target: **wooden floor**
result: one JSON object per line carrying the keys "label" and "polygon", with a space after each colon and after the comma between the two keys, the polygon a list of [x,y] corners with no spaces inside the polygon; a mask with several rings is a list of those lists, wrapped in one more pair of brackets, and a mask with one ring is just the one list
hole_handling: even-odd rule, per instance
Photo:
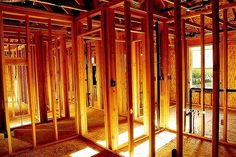
{"label": "wooden floor", "polygon": [[[86,137],[95,142],[103,146],[106,146],[105,139],[104,116],[104,111],[92,108],[88,108],[87,110],[88,126],[88,133]],[[16,152],[31,148],[32,146],[32,131],[31,126],[27,126],[23,127],[17,128],[12,131],[12,136],[13,152]],[[54,123],[50,122],[49,123],[41,124],[37,124],[36,129],[37,145],[43,145],[55,141],[54,138],[54,129],[53,124]],[[58,120],[58,132],[59,140],[64,139],[65,139],[74,135],[76,135],[75,127],[75,123],[73,118],[69,119]],[[119,145],[121,145],[128,142],[128,127],[127,120],[124,116],[119,116]],[[0,141],[0,156],[5,155],[8,153],[7,144],[7,139],[3,139],[1,140]],[[139,129],[139,131],[134,135],[137,137],[142,135],[143,133],[140,128]],[[138,123],[135,123],[135,127],[142,127],[142,125]]]}
{"label": "wooden floor", "polygon": [[[228,129],[227,134],[228,132],[228,136],[227,140],[230,142],[236,143],[236,112],[234,111],[228,111],[228,123],[227,125]],[[208,108],[206,108],[205,121],[205,136],[207,137],[211,137],[212,135],[212,109]],[[170,109],[170,119],[169,128],[174,130],[176,129],[176,125],[175,121],[176,117],[176,110],[175,106],[171,106]],[[194,134],[200,135],[201,122],[200,115],[195,115],[194,126]],[[221,123],[219,125],[220,129],[219,134],[220,132],[220,139],[224,138],[223,137],[223,123]],[[186,121],[186,131],[188,131],[189,127],[189,119],[187,116]],[[221,111],[219,117],[220,115],[220,123],[223,119],[223,111]],[[199,110],[200,112],[200,108],[195,106],[196,107],[192,107],[196,110]]]}
{"label": "wooden floor", "polygon": [[[211,156],[211,142],[203,141],[202,140],[190,137],[184,136],[184,141],[183,156],[186,157],[204,157]],[[173,133],[166,131],[164,131],[157,134],[155,140],[156,138],[156,156],[159,157],[170,157],[173,155],[171,154],[172,150],[176,148],[176,135]],[[148,139],[147,139],[135,144],[135,148],[134,155],[136,157],[147,157],[149,148],[148,147]],[[222,144],[219,148],[219,156],[222,157],[235,157],[236,155],[236,148],[232,148],[227,146],[222,146]],[[121,155],[129,157],[128,156],[128,148],[126,147],[118,151]]]}
{"label": "wooden floor", "polygon": [[[86,141],[83,139],[79,138],[67,141],[53,145],[36,149],[23,153],[15,155],[21,157],[31,157],[35,156],[40,157],[70,157],[77,157],[81,156],[86,157],[94,156],[99,157],[113,157],[118,156],[109,152],[96,146],[90,142]],[[198,156],[202,157],[207,156],[211,156],[211,144],[212,143],[189,137],[184,137],[184,157],[193,157]],[[165,131],[156,135],[156,156],[165,157],[171,157],[171,151],[175,148],[176,144],[176,138],[175,134]],[[143,157],[147,156],[148,152],[148,148],[147,143],[149,141],[143,141],[135,144],[135,157]],[[219,150],[220,156],[232,157],[236,156],[236,149],[220,146]],[[128,156],[127,147],[125,148],[119,151],[120,155]]]}
{"label": "wooden floor", "polygon": [[37,148],[37,149],[25,152],[26,153],[17,154],[14,156],[21,157],[91,157],[89,156],[98,157],[102,157],[106,156],[107,157],[115,157],[119,156],[117,155],[99,147],[86,140],[83,138],[77,138],[75,139],[63,142],[45,147]]}
{"label": "wooden floor", "polygon": [[[105,146],[106,145],[105,140],[105,136],[104,117],[104,113],[103,111],[91,108],[88,108],[88,133],[86,136],[86,137],[103,146]],[[118,142],[118,146],[120,146],[128,142],[128,125],[127,118],[123,116],[119,116],[119,130],[118,135],[119,133]],[[135,129],[137,130],[134,135],[136,137],[142,136],[144,133],[143,125],[137,122],[135,122],[134,125]]]}
{"label": "wooden floor", "polygon": [[[88,114],[88,134],[85,136],[89,139],[101,145],[105,146],[104,112],[102,110],[98,110],[93,108],[88,108],[87,112]],[[91,143],[84,143],[79,139],[72,140],[44,148],[46,152],[41,156],[52,156],[54,155],[58,157],[61,156],[70,156],[73,152],[86,149],[93,150],[90,145]],[[184,137],[184,156],[210,156],[211,151],[211,143],[188,137]],[[20,151],[29,148],[33,145],[31,143],[32,131],[30,126],[16,129],[12,132],[13,148],[13,152]],[[171,151],[175,146],[175,134],[169,132],[165,133],[159,134],[156,137],[157,156],[171,156]],[[42,145],[54,141],[54,133],[53,124],[51,121],[50,123],[42,124],[37,125],[36,129],[37,133],[37,139],[38,145]],[[75,130],[74,119],[72,118],[70,119],[59,120],[58,123],[59,139],[63,139],[67,138],[76,134]],[[125,143],[127,143],[128,137],[127,131],[128,129],[127,119],[123,116],[119,116],[119,146]],[[236,117],[236,112],[229,112],[228,137],[228,141],[236,142],[236,131],[235,127]],[[148,154],[148,149],[146,153],[143,148],[149,148],[144,144],[148,141],[142,141],[136,144],[135,152],[137,157],[142,153],[141,157],[146,154]],[[208,109],[206,113],[206,135],[211,137],[211,110]],[[220,155],[226,154],[228,156],[236,156],[236,149],[228,148],[221,146],[220,149]],[[134,126],[136,130],[135,131],[135,138],[144,135],[143,127],[142,123],[135,122]],[[174,106],[170,108],[170,123],[170,128],[175,130],[175,108]],[[0,139],[0,156],[7,153],[7,139]],[[41,148],[21,154],[21,156],[32,156],[41,155],[40,152]],[[200,125],[200,119],[196,117],[195,129],[195,133],[198,134],[198,128]],[[95,155],[99,156],[99,154],[104,157],[105,150],[99,150],[95,149],[98,153]],[[127,149],[126,147],[119,151],[122,155],[127,156]],[[137,149],[141,146],[141,151]],[[222,125],[219,127],[222,128]]]}

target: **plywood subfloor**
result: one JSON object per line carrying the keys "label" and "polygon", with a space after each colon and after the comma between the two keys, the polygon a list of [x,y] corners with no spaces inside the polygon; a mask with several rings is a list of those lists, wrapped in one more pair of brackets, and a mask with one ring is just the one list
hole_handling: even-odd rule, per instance
{"label": "plywood subfloor", "polygon": [[[228,137],[227,139],[229,142],[236,143],[236,112],[234,111],[228,111],[228,125],[227,123],[228,130],[227,128]],[[208,108],[206,108],[205,117],[205,136],[207,137],[211,137],[212,135],[212,109]],[[169,128],[175,130],[176,128],[176,108],[175,106],[171,106],[170,109],[170,113]],[[201,115],[197,115],[196,113],[194,123],[194,134],[200,135],[201,121]],[[220,121],[219,125],[220,129],[219,131],[220,135],[220,139],[224,138],[223,137],[223,126],[224,124],[220,122],[223,121],[223,113],[221,110],[219,117],[220,115]],[[189,127],[189,118],[187,115],[186,122],[186,130],[188,133]],[[200,111],[200,108],[195,106],[193,108],[196,110]]]}
{"label": "plywood subfloor", "polygon": [[[104,117],[104,111],[95,109],[93,108],[87,108],[87,110],[88,116],[87,114],[88,122],[88,134],[84,136],[103,146],[105,146],[106,145],[105,140],[105,136]],[[128,142],[128,132],[127,134],[128,129],[128,125],[127,118],[123,116],[119,116],[119,129],[118,145],[121,145],[127,142]],[[141,129],[142,125],[139,123],[134,122],[134,127],[140,129],[138,130],[140,131],[136,132],[135,137],[139,137],[139,136],[143,135],[144,130]]]}
{"label": "plywood subfloor", "polygon": [[[23,127],[17,128],[12,131],[12,142],[13,152],[17,152],[32,147],[32,127],[30,126],[25,126]],[[36,131],[37,145],[41,145],[55,141],[54,128],[52,121],[47,123],[41,124],[37,124],[36,127]],[[65,139],[72,136],[76,135],[76,133],[74,119],[65,119],[58,121],[58,132],[59,140],[61,139]],[[8,152],[8,148],[7,139],[5,139],[0,141],[0,156],[2,155],[6,155]]]}
{"label": "plywood subfloor", "polygon": [[0,139],[0,156],[7,155],[8,153],[8,145],[7,147],[8,143],[7,145],[7,139]]}
{"label": "plywood subfloor", "polygon": [[[97,142],[102,145],[105,146],[105,138],[104,117],[104,113],[102,110],[98,110],[93,108],[88,108],[87,110],[88,126],[88,132],[87,137],[95,142]],[[31,126],[24,126],[26,127],[22,127],[14,129],[12,138],[13,148],[13,152],[15,152],[23,150],[32,147],[32,130]],[[54,133],[54,129],[53,122],[50,122],[42,124],[37,124],[36,126],[36,130],[37,144],[40,145],[48,143],[55,141]],[[59,140],[67,138],[76,135],[75,126],[75,122],[73,118],[69,119],[66,119],[58,120],[58,130]],[[126,117],[119,116],[119,134],[123,134],[123,141],[119,141],[120,144],[127,142],[128,136],[127,132],[128,128],[127,121]],[[0,141],[0,155],[7,154],[8,150],[7,139],[5,139]],[[135,127],[137,127],[141,125],[135,122]]]}
{"label": "plywood subfloor", "polygon": [[[204,157],[211,156],[211,146],[212,146],[211,142],[209,142],[198,139],[191,137],[184,136],[184,140],[183,155],[185,157]],[[173,133],[166,131],[164,131],[157,134],[156,135],[156,156],[159,157],[170,157],[172,156],[171,151],[176,148],[176,135]],[[135,146],[134,157],[147,157],[149,152],[149,150],[148,139],[135,143]],[[219,148],[219,156],[222,157],[235,157],[236,155],[236,148],[232,148],[228,146],[224,146],[220,145]],[[118,151],[120,154],[128,157],[129,156],[127,147],[124,148]]]}
{"label": "plywood subfloor", "polygon": [[[204,141],[202,140],[189,137],[184,137],[184,141],[183,156],[186,157],[203,157],[212,156],[211,152],[212,146],[211,148],[212,144],[211,142]],[[171,150],[176,148],[176,140],[172,140],[172,141],[168,143],[160,149],[159,148],[156,152],[156,156],[160,156],[165,157],[163,156],[170,157],[171,157]],[[219,156],[222,157],[235,157],[236,155],[236,150],[235,148],[231,148],[227,146],[219,146]]]}
{"label": "plywood subfloor", "polygon": [[82,138],[77,138],[75,139],[63,142],[45,147],[38,148],[30,151],[15,155],[15,156],[20,157],[81,157],[88,157],[92,156],[96,157],[100,157],[104,156],[109,157],[116,157],[119,155],[116,155],[106,150],[96,146],[90,142]]}

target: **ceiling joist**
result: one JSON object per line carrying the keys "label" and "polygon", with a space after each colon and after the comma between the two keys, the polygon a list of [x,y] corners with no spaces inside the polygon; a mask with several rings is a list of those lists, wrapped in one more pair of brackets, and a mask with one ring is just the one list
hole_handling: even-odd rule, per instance
{"label": "ceiling joist", "polygon": [[64,8],[74,10],[83,12],[87,12],[87,10],[82,8],[71,6],[64,5],[60,5],[48,2],[37,0],[27,0],[29,1],[37,3],[44,4],[57,7],[62,8]]}
{"label": "ceiling joist", "polygon": [[[228,24],[227,24],[229,28],[236,29],[236,26],[228,22]],[[189,8],[185,6],[181,5],[181,8],[187,10],[190,12],[188,13],[192,13],[193,12],[189,11]],[[163,0],[173,5],[175,3],[169,0]],[[224,5],[221,7],[227,8],[228,6],[229,5]],[[212,19],[211,15],[207,15],[205,16]],[[220,23],[223,24],[223,20],[221,19],[220,18]],[[235,2],[230,4],[233,5],[231,7],[235,5],[236,3]],[[209,14],[210,14],[210,10],[212,9],[207,9],[209,10]],[[203,10],[202,12],[204,12]]]}
{"label": "ceiling joist", "polygon": [[68,15],[72,15],[72,10],[67,8],[62,7],[63,11]]}
{"label": "ceiling joist", "polygon": [[47,4],[43,4],[41,3],[42,6],[48,11],[53,12],[53,9]]}

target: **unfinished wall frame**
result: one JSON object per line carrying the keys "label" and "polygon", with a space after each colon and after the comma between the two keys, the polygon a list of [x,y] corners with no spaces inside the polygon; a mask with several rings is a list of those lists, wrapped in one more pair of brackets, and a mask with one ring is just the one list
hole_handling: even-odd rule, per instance
{"label": "unfinished wall frame", "polygon": [[[5,74],[5,65],[23,65],[27,66],[27,71],[29,98],[30,105],[29,110],[31,118],[32,140],[32,146],[33,148],[37,147],[38,143],[36,136],[37,136],[36,131],[37,131],[36,126],[38,125],[38,121],[35,120],[38,115],[37,111],[38,113],[39,107],[37,101],[41,104],[46,105],[46,98],[44,97],[45,93],[45,85],[38,75],[43,74],[45,69],[44,64],[36,65],[36,58],[40,58],[43,63],[46,59],[45,54],[41,54],[40,53],[41,57],[37,56],[39,51],[41,53],[43,45],[39,46],[42,42],[46,38],[42,36],[49,34],[49,52],[52,52],[51,42],[52,38],[52,34],[55,36],[61,36],[66,33],[66,29],[60,30],[54,30],[56,29],[55,25],[63,27],[70,27],[73,18],[70,16],[62,16],[57,14],[45,12],[37,11],[33,9],[27,9],[19,7],[14,7],[6,5],[1,4],[0,9],[1,10],[0,17],[1,25],[0,29],[1,35],[1,74]],[[25,45],[27,59],[15,58],[10,59],[5,57],[3,47],[4,44],[21,44]],[[6,83],[3,83],[2,90],[5,91],[1,98],[3,105],[4,103],[5,112],[6,126],[8,141],[8,153],[11,155],[13,152],[13,146],[12,135],[10,130],[10,126],[8,104],[6,92]],[[14,26],[5,26],[4,19],[13,19],[17,21],[25,21],[24,27]],[[40,110],[44,110],[44,113],[40,113],[41,123],[48,122],[46,112],[45,107],[44,109],[40,106]],[[32,26],[32,22],[41,23],[49,26],[49,28],[41,27],[43,28],[36,28]],[[10,40],[3,40],[6,38],[14,38],[19,42],[10,42]],[[55,130],[55,139],[58,140],[58,130]],[[3,82],[5,81],[4,75],[0,77]],[[65,86],[65,90],[67,89],[66,85],[61,82],[59,83],[63,86]],[[40,49],[35,49],[35,43],[40,44],[36,46]],[[60,46],[65,50],[65,44]],[[19,41],[22,38],[26,41],[25,42]],[[54,115],[54,122],[56,118],[56,114]],[[48,17],[53,17],[53,19],[48,19]],[[37,70],[41,68],[41,72]],[[16,15],[16,9],[18,12]],[[63,59],[63,56],[59,57]],[[54,113],[55,113],[55,106],[54,108]],[[65,55],[67,53],[62,53]],[[30,37],[33,36],[33,38]],[[74,43],[71,44],[74,45]],[[49,54],[52,55],[52,53]]]}
{"label": "unfinished wall frame", "polygon": [[4,43],[3,36],[4,38],[3,29],[3,13],[1,8],[0,10],[0,37],[1,51],[0,56],[1,54],[1,58],[0,62],[1,62],[0,68],[1,72],[1,76],[0,81],[1,79],[1,104],[3,104],[5,109],[5,115],[6,127],[8,139],[8,150],[10,156],[12,153],[12,144],[10,128],[9,114],[8,105],[6,87],[3,85],[6,84],[5,75],[5,66],[4,51]]}
{"label": "unfinished wall frame", "polygon": [[[218,102],[220,89],[219,89],[218,85],[214,85],[213,99],[214,117],[214,126],[212,126],[212,130],[214,130],[214,134],[212,138],[215,138],[213,143],[212,152],[213,156],[217,155],[218,153],[218,147],[217,147],[219,143],[225,143],[227,140],[227,117],[229,108],[228,108],[227,104],[228,104],[227,100],[228,98],[227,93],[231,91],[232,90],[227,88],[228,80],[227,68],[228,64],[227,58],[228,44],[228,37],[227,33],[228,31],[227,29],[231,27],[230,23],[227,22],[227,9],[229,9],[235,7],[235,3],[223,5],[219,6],[219,9],[215,8],[215,5],[219,5],[218,2],[214,2],[214,6],[211,7],[215,9],[208,9],[200,11],[201,12],[185,14],[180,17],[183,19],[188,19],[194,17],[196,17],[200,15],[201,19],[201,40],[196,40],[199,45],[201,45],[201,53],[204,54],[204,47],[205,43],[213,42],[208,39],[204,39],[205,33],[204,35],[204,31],[208,29],[204,26],[204,16],[209,16],[207,15],[216,10],[218,10],[216,12],[219,10],[223,12],[223,20],[219,20],[219,13],[215,13],[214,18],[214,25],[215,25],[213,30],[214,38],[214,42],[215,47],[219,45],[219,39],[215,36],[218,36],[219,30],[219,23],[221,23],[223,27],[222,39],[223,45],[223,52],[222,52],[224,57],[222,63],[223,61],[223,75],[223,89],[221,89],[222,92],[224,96],[223,107],[221,108],[220,109],[223,109],[224,113],[223,114],[224,118],[223,119],[223,141],[219,141],[218,136],[217,130],[219,129],[219,121],[217,117],[219,117],[219,103]],[[201,115],[202,119],[201,126],[201,136],[196,136],[199,138],[204,139],[205,133],[204,134],[205,121],[204,123],[205,112],[204,93],[205,89],[204,85],[204,81],[201,81],[201,111],[202,111]],[[216,58],[214,62],[215,74],[214,78],[215,82],[218,82],[219,64],[220,64],[216,56],[219,56],[219,54],[214,54],[214,58]],[[202,55],[201,67],[204,67],[204,55]],[[202,76],[201,74],[202,79],[200,80],[204,80],[204,74],[203,76],[204,70],[204,68],[202,68]],[[175,19],[169,19],[165,21],[168,23],[171,22]],[[214,48],[214,53],[219,51],[219,48]],[[228,142],[226,143],[230,145],[235,145],[234,143]],[[219,22],[222,21],[224,22]]]}
{"label": "unfinished wall frame", "polygon": [[[118,128],[118,109],[114,104],[115,99],[115,95],[110,95],[117,91],[111,90],[112,82],[108,81],[111,80],[116,81],[116,68],[108,58],[113,57],[113,53],[112,48],[115,42],[126,42],[127,58],[127,62],[131,62],[131,55],[130,58],[128,53],[132,54],[131,53],[131,33],[140,34],[144,34],[148,30],[140,29],[142,30],[134,29],[130,30],[124,27],[120,26],[116,26],[113,28],[111,28],[113,21],[118,16],[114,16],[114,13],[122,15],[124,19],[124,25],[128,26],[133,17],[145,19],[147,20],[145,13],[140,15],[136,11],[130,10],[130,15],[123,10],[129,11],[131,8],[128,1],[117,1],[107,6],[100,10],[93,11],[82,16],[77,18],[77,23],[79,24],[78,29],[80,29],[77,36],[80,40],[86,39],[91,40],[97,40],[102,41],[105,53],[105,60],[100,61],[108,65],[106,70],[102,70],[105,68],[101,63],[101,67],[100,71],[106,71],[107,73],[102,73],[102,75],[106,75],[106,78],[102,76],[106,83],[106,89],[102,89],[103,100],[105,115],[105,121],[106,137],[107,147],[113,149],[118,149],[117,140],[119,139],[113,139],[118,136],[118,132],[113,128]],[[134,127],[133,124],[133,112],[132,91],[130,91],[128,98],[128,118],[128,122],[129,148],[129,152],[133,155],[134,143],[133,132]],[[145,116],[148,121],[144,122],[145,127],[146,125],[146,130],[152,129],[152,142],[154,141],[155,135],[154,110],[152,110],[155,104],[153,101],[153,107],[145,106],[150,109],[145,113]],[[126,40],[122,41],[119,39],[115,39],[115,31],[126,31]],[[128,72],[127,79],[129,83],[129,89],[132,89],[131,73]],[[96,21],[92,18],[96,16],[101,16],[101,22]],[[155,145],[153,142],[152,147],[152,154],[155,153]],[[149,99],[146,95],[146,104],[150,104]],[[146,62],[153,57],[150,56],[146,58]],[[151,75],[153,77],[147,77],[146,80],[153,79],[155,78]],[[155,65],[148,65],[144,64],[147,66],[153,67]],[[153,34],[149,34],[150,38],[152,36],[153,39]],[[154,123],[149,124],[149,120],[150,120]],[[112,62],[115,62],[116,58],[110,58],[115,60]],[[80,112],[84,114],[85,110]],[[146,47],[149,43],[145,43]],[[151,49],[155,48],[151,46],[150,50]],[[154,94],[153,91],[148,91]],[[111,66],[113,70],[110,71]],[[142,24],[145,25],[146,21]],[[95,34],[99,31],[98,35]],[[149,116],[154,116],[147,118]],[[109,35],[106,33],[109,32]],[[113,111],[116,111],[115,114]],[[130,72],[133,70],[129,70]],[[81,90],[81,84],[80,87]]]}
{"label": "unfinished wall frame", "polygon": [[[177,140],[176,144],[178,157],[183,155],[183,136],[186,126],[186,108],[188,92],[187,77],[188,73],[187,60],[188,57],[187,50],[188,45],[186,37],[185,26],[191,24],[187,19],[200,16],[200,26],[194,26],[200,28],[201,62],[201,86],[200,90],[201,110],[201,136],[190,134],[202,139],[210,140],[205,135],[205,97],[204,93],[205,89],[205,45],[208,41],[205,38],[205,31],[212,31],[213,35],[214,62],[213,91],[212,155],[217,157],[219,144],[220,143],[231,145],[236,145],[227,141],[228,91],[228,28],[236,28],[228,23],[227,10],[236,6],[236,2],[220,6],[218,1],[212,1],[212,8],[181,15],[181,4],[180,0],[174,0],[174,18],[168,18],[160,13],[156,13],[153,7],[153,1],[149,0],[145,1],[146,6],[145,11],[132,8],[129,0],[115,0],[75,18],[71,16],[61,15],[28,9],[24,10],[19,7],[13,7],[5,5],[0,5],[0,31],[1,57],[0,64],[1,104],[4,104],[5,112],[6,129],[8,137],[8,154],[12,155],[12,140],[6,87],[4,85],[6,81],[4,77],[5,73],[4,66],[7,64],[27,65],[28,71],[28,82],[32,132],[32,145],[34,149],[37,145],[36,130],[37,123],[35,119],[38,95],[40,104],[46,104],[51,102],[52,107],[54,134],[55,141],[60,140],[58,136],[58,125],[55,84],[59,84],[59,93],[62,98],[65,105],[65,117],[70,117],[69,106],[69,93],[68,89],[72,86],[73,81],[75,85],[75,126],[77,135],[81,135],[87,138],[88,128],[87,108],[90,101],[93,107],[103,110],[105,114],[104,118],[105,136],[106,147],[112,150],[116,150],[127,145],[130,156],[134,155],[135,142],[138,138],[134,138],[134,123],[139,116],[140,102],[141,97],[139,91],[143,90],[144,113],[143,122],[145,130],[145,137],[149,137],[149,156],[154,157],[156,152],[155,144],[155,94],[160,94],[160,115],[160,126],[165,129],[169,129],[170,87],[170,67],[169,62],[170,54],[170,47],[169,38],[173,33],[173,29],[175,34],[176,88],[176,108]],[[10,60],[4,58],[4,37],[10,34],[4,34],[5,31],[16,32],[25,31],[24,35],[22,34],[26,40],[26,45],[27,59],[14,59]],[[223,33],[222,37],[223,43],[223,95],[224,99],[223,110],[224,119],[223,136],[223,142],[219,142],[219,86],[219,68],[220,64],[219,59],[219,10],[223,12]],[[161,24],[159,32],[163,43],[161,46],[161,70],[163,73],[163,78],[160,85],[161,93],[155,93],[154,52],[154,40],[153,25],[154,21]],[[35,35],[36,44],[39,49],[36,53],[42,49],[39,40],[44,40],[42,35],[48,34],[48,54],[36,54],[37,58],[43,62],[35,68],[31,63],[35,54],[31,54],[31,32]],[[60,36],[60,48],[62,53],[58,56],[63,65],[59,75],[63,78],[59,82],[54,78],[55,72],[55,64],[53,60],[53,39]],[[128,119],[128,142],[120,147],[118,140],[119,133],[119,118],[120,114]],[[90,91],[89,97],[87,88],[92,89],[92,57],[96,57],[97,61],[97,100],[90,98],[96,92]],[[67,27],[71,27],[71,60],[66,60],[66,28],[59,30],[56,29],[55,25]],[[25,21],[25,28],[9,26],[4,26],[3,19],[15,19],[21,21]],[[50,77],[47,77],[49,82],[43,83],[45,77],[36,76],[40,82],[37,87],[34,84],[35,73],[46,74],[47,68],[44,63],[53,65],[49,67]],[[88,57],[84,52],[87,47],[84,44],[90,42],[94,42],[97,48],[95,56],[89,51]],[[41,122],[48,122],[46,110],[46,106],[40,106],[40,111]],[[213,21],[213,29],[206,26],[204,22],[204,17],[208,17],[212,13]],[[43,28],[39,31],[30,25],[31,22],[37,22],[45,24],[49,28]],[[115,43],[122,43],[125,51],[117,55],[117,47]],[[138,41],[141,46],[143,59],[137,59],[139,54],[136,51]],[[70,66],[73,73],[68,84],[69,77],[66,70]],[[90,74],[87,78],[86,69],[86,64],[90,64],[88,68]],[[118,31],[123,33],[121,38],[117,38]],[[143,77],[138,70],[140,65],[142,69]],[[90,85],[86,86],[86,79],[90,81]],[[137,80],[143,79],[142,86]],[[89,59],[89,63],[85,60],[87,56]],[[41,91],[37,93],[36,87]],[[174,22],[174,28],[170,25]],[[118,101],[123,98],[124,102]],[[42,97],[45,95],[51,95],[47,97]],[[123,58],[126,54],[126,60]],[[12,11],[14,9],[17,14]],[[117,64],[125,64],[120,66]],[[125,82],[125,86],[121,84]],[[122,70],[127,71],[122,73]]]}

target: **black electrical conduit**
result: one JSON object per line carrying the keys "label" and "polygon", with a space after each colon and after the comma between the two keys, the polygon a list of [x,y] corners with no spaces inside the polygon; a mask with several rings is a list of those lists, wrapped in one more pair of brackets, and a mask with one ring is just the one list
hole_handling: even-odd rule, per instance
{"label": "black electrical conduit", "polygon": [[157,75],[156,79],[157,83],[157,94],[156,92],[157,98],[157,128],[159,131],[160,127],[160,108],[161,104],[160,99],[160,92],[161,94],[160,87],[160,81],[161,81],[163,77],[162,78],[161,65],[161,58],[160,39],[159,27],[158,20],[155,24],[156,39],[156,43],[157,59]]}

